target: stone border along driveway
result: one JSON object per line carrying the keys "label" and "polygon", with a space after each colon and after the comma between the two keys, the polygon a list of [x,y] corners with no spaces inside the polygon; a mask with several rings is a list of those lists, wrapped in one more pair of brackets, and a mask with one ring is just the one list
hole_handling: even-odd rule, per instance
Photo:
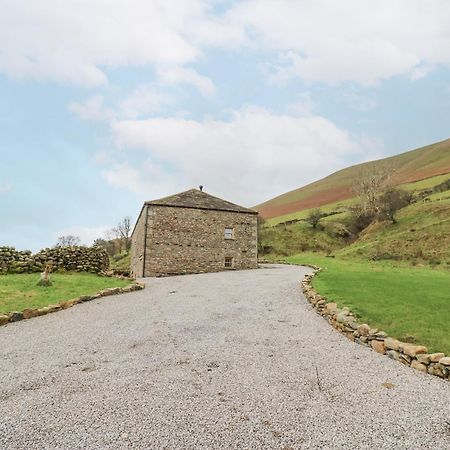
{"label": "stone border along driveway", "polygon": [[444,379],[450,380],[450,358],[443,353],[437,353],[427,354],[427,347],[408,343],[404,343],[388,336],[384,331],[373,328],[366,324],[359,324],[353,315],[347,307],[339,309],[336,303],[330,302],[314,290],[311,284],[312,280],[322,269],[313,265],[307,265],[314,270],[314,274],[306,274],[301,284],[303,292],[308,301],[313,305],[317,312],[327,320],[329,324],[356,343],[370,347],[377,352],[412,368],[428,374],[437,376]]}
{"label": "stone border along driveway", "polygon": [[66,309],[70,308],[77,304],[94,300],[103,297],[120,294],[129,293],[135,291],[140,290],[145,288],[145,284],[134,281],[134,282],[124,287],[108,288],[104,289],[93,295],[87,295],[81,296],[68,300],[53,304],[40,308],[32,309],[34,308],[27,308],[22,311],[14,311],[4,314],[0,314],[0,326],[10,323],[33,318]]}

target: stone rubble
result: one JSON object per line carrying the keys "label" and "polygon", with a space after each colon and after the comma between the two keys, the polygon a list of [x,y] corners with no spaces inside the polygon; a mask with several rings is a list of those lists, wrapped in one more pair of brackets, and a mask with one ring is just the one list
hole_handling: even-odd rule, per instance
{"label": "stone rubble", "polygon": [[301,284],[302,290],[307,299],[321,316],[325,318],[328,322],[332,326],[351,340],[361,345],[368,346],[378,353],[386,355],[390,358],[416,370],[449,380],[450,368],[450,356],[447,356],[443,353],[436,353],[428,354],[428,349],[424,346],[401,342],[393,337],[389,337],[386,332],[371,327],[367,324],[359,324],[348,308],[338,308],[336,303],[330,301],[316,292],[312,287],[311,282],[314,276],[322,270],[316,266],[310,266],[315,272],[305,276]]}

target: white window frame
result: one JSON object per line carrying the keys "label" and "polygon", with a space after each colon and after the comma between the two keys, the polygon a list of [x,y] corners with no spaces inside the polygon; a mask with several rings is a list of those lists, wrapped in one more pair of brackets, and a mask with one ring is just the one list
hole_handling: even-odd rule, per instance
{"label": "white window frame", "polygon": [[234,228],[230,227],[226,227],[224,231],[224,239],[227,240],[233,240],[234,238]]}

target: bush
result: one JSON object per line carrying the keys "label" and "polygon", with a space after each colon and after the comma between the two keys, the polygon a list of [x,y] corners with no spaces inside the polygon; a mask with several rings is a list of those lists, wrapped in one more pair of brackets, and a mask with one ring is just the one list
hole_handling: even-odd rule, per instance
{"label": "bush", "polygon": [[352,210],[351,220],[350,223],[350,227],[353,234],[358,234],[366,228],[373,222],[376,217],[374,213],[360,210],[356,208]]}
{"label": "bush", "polygon": [[391,223],[396,223],[396,219],[395,216],[398,210],[407,206],[411,203],[412,197],[410,193],[404,190],[391,188],[386,191],[381,195],[379,199],[380,207],[378,218],[382,220],[389,220],[393,222]]}
{"label": "bush", "polygon": [[311,211],[310,212],[305,220],[315,229],[318,225],[320,220],[323,216],[322,212],[320,208],[316,208]]}

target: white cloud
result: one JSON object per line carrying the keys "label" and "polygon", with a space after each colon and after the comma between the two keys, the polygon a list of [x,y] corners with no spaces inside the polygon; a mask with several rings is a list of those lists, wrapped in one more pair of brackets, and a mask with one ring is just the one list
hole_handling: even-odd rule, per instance
{"label": "white cloud", "polygon": [[117,188],[127,189],[137,194],[146,196],[147,199],[162,197],[175,192],[184,189],[182,177],[178,178],[173,172],[168,173],[167,169],[150,159],[141,162],[137,168],[126,162],[119,162],[115,161],[106,169],[101,173],[109,184]]}
{"label": "white cloud", "polygon": [[362,92],[356,89],[352,86],[348,86],[341,90],[338,95],[338,98],[343,102],[350,108],[360,112],[366,112],[374,109],[377,105],[377,101],[373,94],[366,92]]}
{"label": "white cloud", "polygon": [[181,66],[196,60],[201,56],[203,48],[212,45],[235,46],[245,42],[245,33],[241,27],[212,12],[215,1],[203,0],[73,0],[41,0],[37,2],[26,0],[2,0],[0,19],[0,71],[14,78],[37,79],[49,79],[64,83],[92,86],[108,83],[105,69],[130,66],[139,67],[149,64]]}
{"label": "white cloud", "polygon": [[59,236],[65,236],[70,235],[77,236],[80,238],[82,245],[86,245],[88,246],[92,245],[95,239],[100,238],[104,238],[106,234],[112,227],[100,226],[102,227],[94,227],[76,226],[74,227],[66,228],[54,234],[55,243]]}
{"label": "white cloud", "polygon": [[215,93],[215,86],[212,81],[208,78],[199,74],[194,69],[173,66],[171,67],[160,67],[158,70],[158,77],[160,82],[170,84],[186,84],[191,85],[198,89],[203,95],[210,96]]}
{"label": "white cloud", "polygon": [[150,86],[143,85],[138,87],[127,97],[119,103],[119,116],[130,118],[137,118],[141,116],[156,112],[164,105],[170,104],[172,100],[170,96]]}
{"label": "white cloud", "polygon": [[303,92],[297,96],[296,102],[288,106],[288,111],[295,115],[303,116],[307,116],[312,114],[316,106],[313,100],[312,100],[310,92]]}
{"label": "white cloud", "polygon": [[103,171],[102,174],[109,184],[116,187],[121,188],[126,188],[134,192],[140,192],[143,186],[142,185],[141,174],[137,168],[132,167],[129,163],[125,162],[114,162],[108,169]]}
{"label": "white cloud", "polygon": [[[201,52],[195,42],[195,25],[209,22],[207,3],[202,0],[185,0],[181,2],[174,0],[67,0],[63,2],[56,0],[42,0],[38,2],[23,0],[4,0],[2,4],[2,12],[0,16],[0,71],[12,77],[51,79],[64,82],[90,86],[103,84],[108,80],[103,69],[127,66],[141,66],[147,64],[184,64],[195,60]],[[224,27],[211,24],[213,34]]]}
{"label": "white cloud", "polygon": [[0,183],[0,194],[4,194],[10,192],[12,189],[12,185],[10,183],[6,183],[6,182],[4,183]]}
{"label": "white cloud", "polygon": [[274,51],[279,60],[275,68],[275,79],[284,80],[296,75],[307,81],[315,82],[338,83],[345,81],[355,81],[364,85],[370,85],[397,75],[406,75],[414,79],[424,76],[433,67],[440,64],[450,65],[450,3],[446,0],[374,0],[370,1],[352,0],[337,1],[333,0],[247,0],[237,3],[228,15],[229,19],[241,25],[263,49]]}
{"label": "white cloud", "polygon": [[73,102],[68,105],[68,109],[79,117],[84,120],[93,121],[99,121],[110,120],[114,118],[116,114],[114,110],[110,108],[105,107],[104,102],[104,97],[100,95],[94,95],[83,101],[79,102]]}
{"label": "white cloud", "polygon": [[360,140],[341,129],[325,118],[318,116],[295,117],[287,115],[276,115],[264,109],[250,107],[234,112],[229,122],[210,120],[198,121],[179,118],[158,118],[143,120],[114,121],[112,128],[117,145],[121,148],[121,158],[134,149],[147,150],[146,160],[137,165],[117,162],[105,169],[104,176],[111,184],[143,194],[147,199],[204,184],[209,192],[249,205],[302,185],[348,164],[351,160],[367,158],[374,151],[370,145],[361,145]]}
{"label": "white cloud", "polygon": [[168,95],[151,86],[146,85],[142,85],[134,89],[132,93],[120,100],[111,102],[110,106],[106,105],[105,97],[101,95],[94,95],[83,101],[69,103],[68,109],[82,119],[90,121],[109,121],[128,118],[133,119],[156,112],[163,106],[172,102],[172,98]]}
{"label": "white cloud", "polygon": [[450,65],[450,2],[446,0],[340,0],[242,0],[228,5],[220,0],[69,0],[43,0],[32,2],[28,0],[3,0],[0,18],[0,71],[14,78],[50,79],[65,83],[93,86],[107,83],[106,69],[110,68],[155,65],[164,81],[190,83],[209,96],[215,89],[210,79],[185,66],[198,61],[211,46],[236,51],[262,49],[275,66],[275,77],[284,80],[296,75],[309,82],[340,83],[347,80],[369,85],[401,74],[417,80],[439,65]]}

